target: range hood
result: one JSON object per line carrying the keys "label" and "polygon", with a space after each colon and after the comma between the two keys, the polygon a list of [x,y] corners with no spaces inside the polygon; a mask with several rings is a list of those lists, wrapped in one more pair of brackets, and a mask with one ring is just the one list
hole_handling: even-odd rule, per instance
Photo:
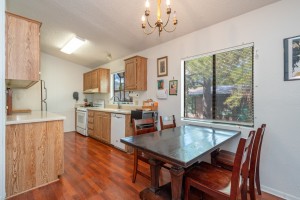
{"label": "range hood", "polygon": [[84,93],[88,93],[86,94],[93,93],[99,93],[99,88],[91,88],[93,89],[88,89],[84,91],[82,92]]}

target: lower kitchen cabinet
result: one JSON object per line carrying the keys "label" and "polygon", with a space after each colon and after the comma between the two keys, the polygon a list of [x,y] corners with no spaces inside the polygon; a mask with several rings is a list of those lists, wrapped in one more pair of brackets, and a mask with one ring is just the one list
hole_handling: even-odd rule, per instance
{"label": "lower kitchen cabinet", "polygon": [[[97,111],[89,110],[88,113],[88,136],[103,142],[114,145],[114,144],[111,143],[112,134],[116,134],[111,132],[111,125],[112,121],[111,114],[110,112]],[[125,119],[125,137],[132,136],[133,134],[133,130],[132,125],[130,121],[131,120],[131,116],[130,114],[126,114]],[[125,145],[125,149],[124,150],[128,153],[132,153],[133,151],[132,147]],[[113,137],[114,140],[117,137]],[[118,140],[122,138],[117,138]]]}
{"label": "lower kitchen cabinet", "polygon": [[59,175],[63,174],[64,170],[64,151],[63,120],[59,121],[53,121],[7,125],[6,126],[6,195],[9,197],[49,183],[57,180]]}
{"label": "lower kitchen cabinet", "polygon": [[95,111],[94,114],[94,125],[93,123],[94,133],[92,137],[93,137],[102,141],[110,144],[110,135],[111,137],[110,126],[111,122],[110,113],[106,112]]}

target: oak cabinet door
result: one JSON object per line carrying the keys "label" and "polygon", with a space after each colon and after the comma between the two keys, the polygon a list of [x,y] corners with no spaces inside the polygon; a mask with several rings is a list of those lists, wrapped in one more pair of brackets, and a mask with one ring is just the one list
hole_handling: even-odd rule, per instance
{"label": "oak cabinet door", "polygon": [[85,73],[84,72],[83,79],[84,79],[83,82],[83,89],[84,91],[90,89],[91,89],[92,84],[91,81],[91,73],[89,72]]}
{"label": "oak cabinet door", "polygon": [[109,93],[110,91],[110,70],[108,69],[99,69],[98,72],[98,81],[100,85],[99,88],[99,92],[102,93]]}
{"label": "oak cabinet door", "polygon": [[135,59],[130,59],[132,60],[128,60],[125,65],[125,89],[128,90],[132,90],[136,89],[136,64]]}
{"label": "oak cabinet door", "polygon": [[101,139],[102,125],[102,119],[101,112],[95,112],[94,115],[94,134],[93,134],[96,139]]}
{"label": "oak cabinet door", "polygon": [[91,74],[91,88],[90,86],[91,89],[98,88],[98,72],[99,71],[95,70],[90,72]]}
{"label": "oak cabinet door", "polygon": [[147,90],[147,58],[142,57],[138,56],[136,56],[125,60],[125,90],[134,90],[143,91]]}
{"label": "oak cabinet door", "polygon": [[111,134],[111,121],[110,114],[108,113],[104,113],[102,116],[102,132],[101,139],[106,142],[108,143],[112,143],[110,142]]}
{"label": "oak cabinet door", "polygon": [[12,88],[17,87],[21,88],[30,86],[34,83],[40,80],[40,29],[41,23],[33,20],[6,12],[6,77],[7,81],[11,86]]}

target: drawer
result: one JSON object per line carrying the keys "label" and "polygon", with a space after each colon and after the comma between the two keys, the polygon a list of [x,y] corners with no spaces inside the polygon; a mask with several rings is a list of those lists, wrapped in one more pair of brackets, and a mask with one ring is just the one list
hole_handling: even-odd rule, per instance
{"label": "drawer", "polygon": [[103,117],[110,117],[111,115],[111,113],[107,112],[102,112],[99,114]]}
{"label": "drawer", "polygon": [[93,117],[89,117],[88,119],[88,123],[93,123],[94,122],[94,118]]}
{"label": "drawer", "polygon": [[92,111],[88,111],[88,115],[89,117],[93,117],[94,116],[94,112]]}
{"label": "drawer", "polygon": [[94,124],[88,123],[88,129],[92,129],[93,131],[94,127]]}

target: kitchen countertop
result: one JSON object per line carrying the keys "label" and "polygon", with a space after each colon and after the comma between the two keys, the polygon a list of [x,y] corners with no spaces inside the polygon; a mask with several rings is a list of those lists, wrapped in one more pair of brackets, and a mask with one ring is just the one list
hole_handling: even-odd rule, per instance
{"label": "kitchen countertop", "polygon": [[65,120],[66,118],[66,117],[61,115],[49,112],[43,111],[33,111],[29,113],[17,113],[10,115],[9,114],[6,118],[6,125],[18,124],[27,123],[41,122],[50,121],[61,120]]}
{"label": "kitchen countertop", "polygon": [[94,107],[90,107],[86,109],[96,111],[108,112],[112,113],[125,114],[131,114],[131,110],[123,109],[107,108],[100,108]]}

